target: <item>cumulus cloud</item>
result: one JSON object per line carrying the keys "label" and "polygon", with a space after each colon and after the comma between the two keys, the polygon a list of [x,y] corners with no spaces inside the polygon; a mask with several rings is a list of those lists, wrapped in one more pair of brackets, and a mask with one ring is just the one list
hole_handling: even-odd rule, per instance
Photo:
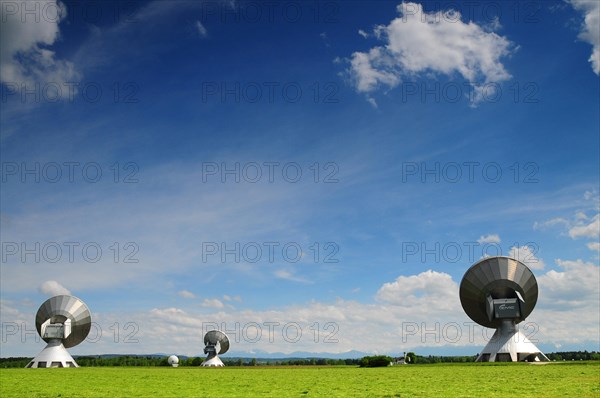
{"label": "cumulus cloud", "polygon": [[397,8],[400,15],[387,25],[381,25],[374,29],[374,35],[386,45],[372,48],[366,52],[356,52],[352,54],[349,72],[357,91],[368,94],[384,86],[394,89],[404,78],[432,72],[449,76],[459,74],[473,86],[473,104],[479,102],[495,86],[489,83],[498,83],[512,78],[500,60],[512,53],[512,44],[508,39],[472,22],[462,22],[460,13],[453,10],[425,13],[421,4],[403,2]]}
{"label": "cumulus cloud", "polygon": [[[536,230],[544,230],[551,227],[557,226],[561,226],[565,233],[573,239],[584,238],[597,239],[600,235],[600,213],[597,213],[593,216],[589,216],[583,211],[577,211],[569,220],[561,217],[542,222],[535,222],[532,227]],[[598,200],[591,197],[587,191],[585,195],[585,200]],[[587,209],[588,215],[592,208]],[[596,212],[598,208],[594,207],[594,212]]]}
{"label": "cumulus cloud", "polygon": [[277,278],[291,281],[296,282],[307,283],[311,283],[310,281],[302,277],[298,276],[294,273],[293,272],[288,270],[281,269],[276,271],[275,270],[274,274]]}
{"label": "cumulus cloud", "polygon": [[[462,310],[458,295],[458,284],[446,273],[431,270],[415,275],[401,275],[392,282],[383,283],[375,295],[376,304],[340,299],[330,302],[311,301],[263,310],[224,310],[219,299],[204,299],[205,307],[214,309],[210,312],[170,307],[125,314],[103,313],[95,320],[108,328],[117,319],[126,319],[140,327],[135,337],[144,344],[127,345],[118,344],[109,338],[83,348],[90,354],[106,352],[122,353],[175,352],[188,355],[200,355],[202,332],[216,328],[226,331],[231,339],[233,352],[277,352],[292,353],[297,351],[342,353],[352,350],[390,354],[409,350],[422,351],[424,347],[445,347],[458,353],[470,352],[476,347],[482,347],[493,331],[473,324]],[[598,341],[600,270],[598,266],[581,260],[571,261],[556,260],[559,269],[536,275],[541,290],[537,308],[525,323],[533,326],[537,332],[533,337],[546,344],[578,344]],[[34,314],[35,306],[21,311],[19,303],[0,300],[2,322],[29,320]],[[22,344],[9,345],[7,349],[24,349]],[[378,337],[377,348],[372,345],[372,338],[375,333]],[[297,329],[303,333],[298,340],[294,338]],[[10,351],[9,355],[23,355],[22,351]]]}
{"label": "cumulus cloud", "polygon": [[589,219],[588,218],[588,217],[585,213],[580,211],[576,213],[575,218],[577,221],[581,221]]}
{"label": "cumulus cloud", "polygon": [[71,292],[63,286],[58,282],[54,280],[44,281],[39,287],[38,290],[43,294],[50,296],[50,297],[58,295],[71,295]]}
{"label": "cumulus cloud", "polygon": [[598,75],[600,75],[600,2],[596,0],[570,0],[570,2],[575,9],[584,14],[584,19],[579,36],[580,39],[587,42],[592,45],[592,53],[588,60],[591,64],[593,71]]}
{"label": "cumulus cloud", "polygon": [[597,238],[600,234],[600,214],[596,214],[590,222],[586,224],[584,219],[579,218],[578,225],[574,226],[569,229],[569,236],[574,239],[580,237]]}
{"label": "cumulus cloud", "polygon": [[360,92],[370,92],[375,90],[379,84],[395,87],[400,83],[400,77],[398,73],[392,69],[394,65],[394,60],[389,56],[384,48],[380,47],[371,48],[368,53],[356,52],[352,55],[351,66],[351,72],[355,80],[356,89]]}
{"label": "cumulus cloud", "polygon": [[204,299],[202,303],[203,308],[204,307],[211,308],[218,308],[216,309],[224,308],[224,306],[223,302],[218,299],[214,298],[215,299]]}
{"label": "cumulus cloud", "polygon": [[545,265],[543,260],[536,257],[534,253],[529,246],[523,246],[519,247],[513,246],[510,250],[508,256],[516,259],[520,261],[524,264],[531,269],[538,270],[544,269]]}
{"label": "cumulus cloud", "polygon": [[[543,230],[549,227],[557,226],[561,226],[563,236],[568,236],[573,239],[585,238],[595,240],[586,243],[586,247],[593,252],[600,253],[600,242],[597,241],[600,234],[600,213],[597,213],[597,206],[595,203],[584,211],[576,211],[570,219],[566,219],[561,217],[548,220],[544,222],[534,222],[533,228]],[[593,192],[586,191],[583,198],[587,201],[597,202],[598,199]],[[587,214],[593,211],[596,214],[592,216]]]}
{"label": "cumulus cloud", "polygon": [[223,300],[229,302],[234,301],[238,302],[242,302],[242,300],[240,296],[239,295],[233,296],[231,296],[226,294],[224,295],[223,296]]}
{"label": "cumulus cloud", "polygon": [[152,314],[156,314],[162,316],[163,316],[168,319],[173,319],[173,317],[177,317],[181,316],[185,314],[185,311],[182,310],[174,307],[170,307],[164,309],[154,308],[150,311]]}
{"label": "cumulus cloud", "polygon": [[55,43],[60,37],[59,23],[64,19],[67,13],[66,5],[57,0],[37,0],[27,2],[27,10],[38,10],[28,15],[22,14],[26,2],[14,2],[2,1],[1,14],[2,22],[0,30],[0,82],[7,84],[11,83],[17,85],[52,82],[60,85],[66,82],[71,82],[78,79],[79,75],[72,63],[67,61],[58,59],[55,53],[49,47]]}
{"label": "cumulus cloud", "polygon": [[488,235],[483,235],[476,241],[480,244],[496,243],[500,243],[502,241],[501,240],[498,234],[490,234]]}
{"label": "cumulus cloud", "polygon": [[596,197],[595,196],[595,192],[591,191],[585,191],[583,197],[586,200],[594,200],[594,198],[597,202],[600,198]]}
{"label": "cumulus cloud", "polygon": [[458,302],[458,285],[454,282],[449,274],[428,270],[417,275],[405,276],[400,276],[393,282],[384,284],[377,292],[376,297],[378,300],[392,304],[407,306],[422,305],[426,304],[446,310],[450,307],[456,309]]}
{"label": "cumulus cloud", "polygon": [[182,290],[178,292],[178,295],[181,297],[191,299],[196,297],[197,296],[193,293],[187,290]]}
{"label": "cumulus cloud", "polygon": [[595,251],[600,253],[600,242],[591,242],[587,244],[587,246],[590,250]]}
{"label": "cumulus cloud", "polygon": [[600,268],[592,263],[580,260],[572,261],[557,259],[556,264],[562,269],[558,271],[551,270],[538,278],[540,289],[545,298],[545,302],[554,307],[563,307],[568,310],[575,307],[588,306],[592,303],[596,304],[596,313],[598,313],[597,305],[600,300]]}
{"label": "cumulus cloud", "polygon": [[[458,284],[446,273],[429,270],[416,275],[401,275],[392,282],[384,283],[374,295],[378,303],[372,304],[339,299],[332,303],[313,301],[281,308],[264,310],[220,311],[200,316],[177,309],[152,310],[150,331],[162,324],[172,325],[180,336],[184,336],[183,342],[196,339],[200,329],[225,328],[234,343],[235,351],[258,351],[290,353],[296,351],[327,352],[345,352],[351,350],[370,352],[378,349],[387,354],[426,347],[476,347],[485,345],[485,336],[491,337],[491,331],[470,323],[460,305],[458,294]],[[533,337],[547,344],[579,343],[598,340],[599,267],[587,262],[556,260],[560,269],[536,276],[540,287],[538,306],[526,323],[539,330]],[[292,342],[282,334],[284,326],[292,324],[303,331],[302,338]],[[373,334],[378,334],[378,348],[372,347]],[[453,332],[458,327],[461,336],[455,339]],[[324,338],[331,336],[331,344],[324,343]],[[315,341],[316,325],[319,330],[319,339]],[[274,325],[270,334],[268,324]],[[470,333],[468,327],[475,327]],[[579,326],[573,329],[573,323]]]}

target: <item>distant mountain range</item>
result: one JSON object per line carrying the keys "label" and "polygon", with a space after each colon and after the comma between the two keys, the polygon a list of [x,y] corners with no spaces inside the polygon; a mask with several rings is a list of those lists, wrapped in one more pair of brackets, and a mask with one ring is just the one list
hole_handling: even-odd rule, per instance
{"label": "distant mountain range", "polygon": [[[259,359],[271,359],[275,360],[284,359],[334,359],[352,359],[361,358],[371,354],[353,350],[342,353],[330,353],[324,352],[320,353],[310,352],[293,352],[288,354],[279,352],[272,353],[261,351],[243,352],[245,351],[231,351],[222,356],[223,359],[250,359],[254,358]],[[174,353],[153,353],[151,354],[105,354],[95,355],[91,354],[87,355],[74,355],[74,357],[78,357],[97,356],[101,358],[112,358],[121,356],[144,357],[165,357]],[[190,357],[185,355],[178,355],[181,360]],[[199,354],[197,355],[192,355],[192,357],[205,357],[205,354]]]}

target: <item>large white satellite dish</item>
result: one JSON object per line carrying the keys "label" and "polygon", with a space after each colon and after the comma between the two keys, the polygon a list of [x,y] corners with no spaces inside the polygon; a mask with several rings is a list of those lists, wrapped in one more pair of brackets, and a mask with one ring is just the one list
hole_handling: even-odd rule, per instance
{"label": "large white satellite dish", "polygon": [[469,268],[462,279],[460,287],[460,301],[465,312],[472,320],[485,327],[497,329],[494,334],[475,361],[484,362],[548,361],[547,357],[522,333],[518,329],[516,325],[524,320],[533,310],[537,301],[538,293],[538,286],[535,277],[529,268],[521,262],[513,258],[498,256],[483,259]]}
{"label": "large white satellite dish", "polygon": [[229,349],[230,344],[228,336],[224,333],[218,330],[211,330],[206,333],[204,337],[204,343],[205,345],[204,352],[207,356],[206,360],[202,364],[202,366],[211,367],[223,367],[224,365],[218,355],[226,353]]}
{"label": "large white satellite dish", "polygon": [[38,334],[49,344],[25,367],[35,368],[79,367],[66,349],[80,344],[87,336],[91,327],[91,314],[85,303],[76,297],[68,295],[59,295],[46,300],[39,308],[36,315],[36,327]]}
{"label": "large white satellite dish", "polygon": [[179,365],[179,359],[176,355],[172,355],[168,357],[168,364],[172,366],[173,367],[178,367]]}

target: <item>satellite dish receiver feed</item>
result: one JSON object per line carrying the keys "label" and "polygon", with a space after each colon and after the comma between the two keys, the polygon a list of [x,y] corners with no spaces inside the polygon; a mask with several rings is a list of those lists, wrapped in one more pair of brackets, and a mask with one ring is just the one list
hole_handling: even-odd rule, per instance
{"label": "satellite dish receiver feed", "polygon": [[179,365],[179,359],[176,355],[172,355],[168,357],[168,364],[172,366],[173,367],[178,367]]}
{"label": "satellite dish receiver feed", "polygon": [[478,357],[476,361],[481,362],[539,361],[548,359],[526,336],[519,331],[516,325],[528,317],[534,309],[538,296],[538,286],[534,275],[526,265],[514,258],[498,256],[483,259],[469,268],[463,277],[460,287],[460,300],[465,313],[475,322],[485,327],[495,328],[496,332]]}
{"label": "satellite dish receiver feed", "polygon": [[206,360],[202,364],[202,366],[209,367],[223,367],[224,365],[218,355],[225,354],[229,350],[230,344],[228,336],[224,333],[218,330],[211,330],[206,333],[204,337],[204,343],[205,345],[204,352],[207,356]]}
{"label": "satellite dish receiver feed", "polygon": [[49,344],[25,367],[34,368],[79,367],[66,349],[80,344],[88,336],[91,326],[91,313],[83,301],[76,297],[68,295],[58,295],[46,300],[39,308],[36,315],[36,329],[41,338]]}

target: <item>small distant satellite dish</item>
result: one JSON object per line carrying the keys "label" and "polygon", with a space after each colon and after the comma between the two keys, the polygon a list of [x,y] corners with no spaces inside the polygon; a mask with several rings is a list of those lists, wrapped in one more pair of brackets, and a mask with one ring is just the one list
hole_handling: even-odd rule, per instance
{"label": "small distant satellite dish", "polygon": [[527,266],[514,258],[499,256],[483,259],[469,268],[462,279],[459,294],[462,307],[468,316],[477,323],[485,327],[496,329],[495,333],[476,360],[482,362],[548,361],[547,357],[522,333],[518,329],[516,325],[530,315],[536,304],[538,296],[538,285],[535,277]]}
{"label": "small distant satellite dish", "polygon": [[66,349],[80,344],[88,336],[91,326],[91,313],[83,301],[76,297],[68,295],[58,295],[46,300],[39,308],[36,315],[36,327],[38,334],[49,344],[25,367],[35,368],[79,367]]}
{"label": "small distant satellite dish", "polygon": [[172,366],[173,367],[178,367],[179,363],[179,359],[176,355],[172,355],[168,357],[168,364]]}
{"label": "small distant satellite dish", "polygon": [[211,367],[223,367],[224,365],[218,355],[225,354],[229,349],[230,344],[228,336],[224,333],[218,330],[211,330],[206,333],[204,337],[204,343],[205,345],[204,352],[207,356],[206,360],[202,364],[202,366]]}

